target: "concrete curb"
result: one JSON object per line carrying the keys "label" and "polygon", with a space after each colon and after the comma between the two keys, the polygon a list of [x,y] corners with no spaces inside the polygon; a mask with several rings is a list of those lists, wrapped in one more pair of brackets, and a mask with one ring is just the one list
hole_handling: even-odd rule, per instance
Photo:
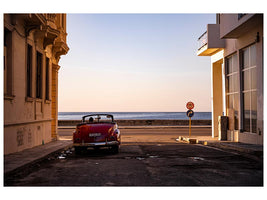
{"label": "concrete curb", "polygon": [[183,142],[191,144],[198,144],[199,143],[198,139],[193,138],[189,138],[181,136],[178,136],[180,137],[176,139],[176,141]]}

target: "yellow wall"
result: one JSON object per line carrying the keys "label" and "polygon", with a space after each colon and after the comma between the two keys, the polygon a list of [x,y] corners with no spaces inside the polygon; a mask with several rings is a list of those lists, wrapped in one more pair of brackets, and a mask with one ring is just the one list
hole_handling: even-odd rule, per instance
{"label": "yellow wall", "polygon": [[[8,83],[9,87],[12,87],[9,92],[4,94],[4,154],[7,154],[19,151],[49,142],[53,139],[57,138],[56,132],[57,124],[57,98],[58,86],[57,79],[59,66],[58,63],[60,56],[66,54],[69,49],[66,43],[66,14],[4,14],[4,28],[11,37],[12,42],[7,44],[7,48],[12,52],[8,54],[10,62],[9,69],[9,76],[4,76],[4,84]],[[41,98],[36,98],[36,57],[37,51],[41,53],[43,57],[42,72],[42,79]],[[27,97],[27,48],[28,44],[32,46],[32,82],[31,97]],[[49,58],[49,99],[46,99],[45,90],[46,92],[46,58]],[[55,68],[57,73],[53,73]],[[52,82],[52,79],[57,80]]]}

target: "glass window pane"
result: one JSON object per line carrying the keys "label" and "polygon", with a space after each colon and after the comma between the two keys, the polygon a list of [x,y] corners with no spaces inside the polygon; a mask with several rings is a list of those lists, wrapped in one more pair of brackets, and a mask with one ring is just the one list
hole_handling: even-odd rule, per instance
{"label": "glass window pane", "polygon": [[226,87],[226,93],[229,93],[229,77],[227,75],[226,79],[226,83],[225,81]]}
{"label": "glass window pane", "polygon": [[250,132],[250,92],[247,92],[243,94],[244,96],[244,111],[243,115],[244,121],[243,120],[244,125],[243,123],[243,128],[245,132]]}
{"label": "glass window pane", "polygon": [[233,83],[233,76],[229,76],[228,81],[228,86],[230,94],[232,92],[234,92]]}
{"label": "glass window pane", "polygon": [[235,122],[235,130],[238,130],[239,128],[239,118],[238,114],[239,108],[239,94],[234,94],[233,97],[234,98],[233,101],[234,114]]}
{"label": "glass window pane", "polygon": [[233,72],[232,67],[232,57],[228,57],[230,58],[227,58],[227,74],[229,74]]}
{"label": "glass window pane", "polygon": [[256,68],[251,68],[250,72],[251,70],[251,89],[257,89],[257,68],[255,67]]}
{"label": "glass window pane", "polygon": [[243,123],[243,127],[244,131],[256,133],[257,131],[257,90],[257,78],[256,57],[256,45],[253,45],[243,51],[243,70],[242,75],[243,81],[242,86],[243,84],[243,95],[244,112],[243,116],[244,120]]}
{"label": "glass window pane", "polygon": [[243,68],[245,68],[249,67],[249,49],[248,48],[244,50],[243,51]]}
{"label": "glass window pane", "polygon": [[247,70],[243,72],[243,90],[249,90],[251,85],[250,82],[250,73],[249,75],[250,71],[251,70]]}
{"label": "glass window pane", "polygon": [[256,64],[256,46],[254,45],[253,44],[250,48],[250,66],[255,66]]}
{"label": "glass window pane", "polygon": [[256,133],[257,129],[257,92],[255,91],[256,92],[251,92],[251,112],[252,128],[252,132],[255,133]]}
{"label": "glass window pane", "polygon": [[229,110],[233,109],[233,95],[227,95],[227,100],[226,98],[227,103],[226,101],[227,107],[227,113],[226,113],[228,117],[229,115]]}
{"label": "glass window pane", "polygon": [[233,60],[232,65],[233,72],[237,72],[238,70],[237,60],[237,56],[235,53],[232,57],[232,62]]}
{"label": "glass window pane", "polygon": [[229,95],[227,96],[228,98],[227,97],[228,102],[228,106],[226,107],[233,109],[233,95]]}
{"label": "glass window pane", "polygon": [[238,92],[238,74],[236,73],[234,74],[233,75],[233,82],[232,85],[233,83],[232,89],[233,87],[233,92]]}

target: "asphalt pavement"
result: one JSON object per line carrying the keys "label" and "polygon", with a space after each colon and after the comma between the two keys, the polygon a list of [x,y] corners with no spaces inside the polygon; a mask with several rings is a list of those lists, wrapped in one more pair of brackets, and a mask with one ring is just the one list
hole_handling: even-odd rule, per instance
{"label": "asphalt pavement", "polygon": [[[59,140],[35,147],[18,152],[6,155],[4,155],[4,175],[8,176],[26,168],[31,165],[33,165],[45,159],[51,155],[56,154],[72,146],[71,135],[73,131],[73,127],[68,129],[59,129],[60,137],[59,135]],[[140,127],[136,129],[131,128],[122,130],[122,140],[124,144],[130,143],[143,144],[147,142],[154,142],[152,141],[165,142],[175,141],[178,143],[187,141],[179,141],[177,140],[180,135],[187,135],[186,128],[169,127],[153,127],[142,129]],[[245,153],[254,156],[263,157],[263,145],[258,145],[241,143],[225,141],[218,141],[217,138],[212,138],[210,135],[210,127],[200,127],[192,128],[192,138],[197,139],[198,143],[204,145],[218,148],[227,149],[231,151],[236,151]],[[207,132],[204,135],[203,130]]]}

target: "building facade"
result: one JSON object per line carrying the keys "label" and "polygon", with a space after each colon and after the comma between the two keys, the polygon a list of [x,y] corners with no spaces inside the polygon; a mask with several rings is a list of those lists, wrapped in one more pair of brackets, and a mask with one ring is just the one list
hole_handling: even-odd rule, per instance
{"label": "building facade", "polygon": [[207,24],[207,30],[198,40],[199,44],[199,48],[197,52],[198,56],[211,56],[212,96],[212,137],[222,138],[222,133],[218,121],[219,116],[226,116],[227,124],[226,139],[232,141],[256,144],[263,144],[263,135],[264,131],[263,122],[263,14],[216,14],[216,24]]}
{"label": "building facade", "polygon": [[36,146],[44,144],[57,139],[58,78],[59,62],[60,56],[66,54],[69,49],[66,42],[66,14],[4,14],[4,154],[8,154]]}

